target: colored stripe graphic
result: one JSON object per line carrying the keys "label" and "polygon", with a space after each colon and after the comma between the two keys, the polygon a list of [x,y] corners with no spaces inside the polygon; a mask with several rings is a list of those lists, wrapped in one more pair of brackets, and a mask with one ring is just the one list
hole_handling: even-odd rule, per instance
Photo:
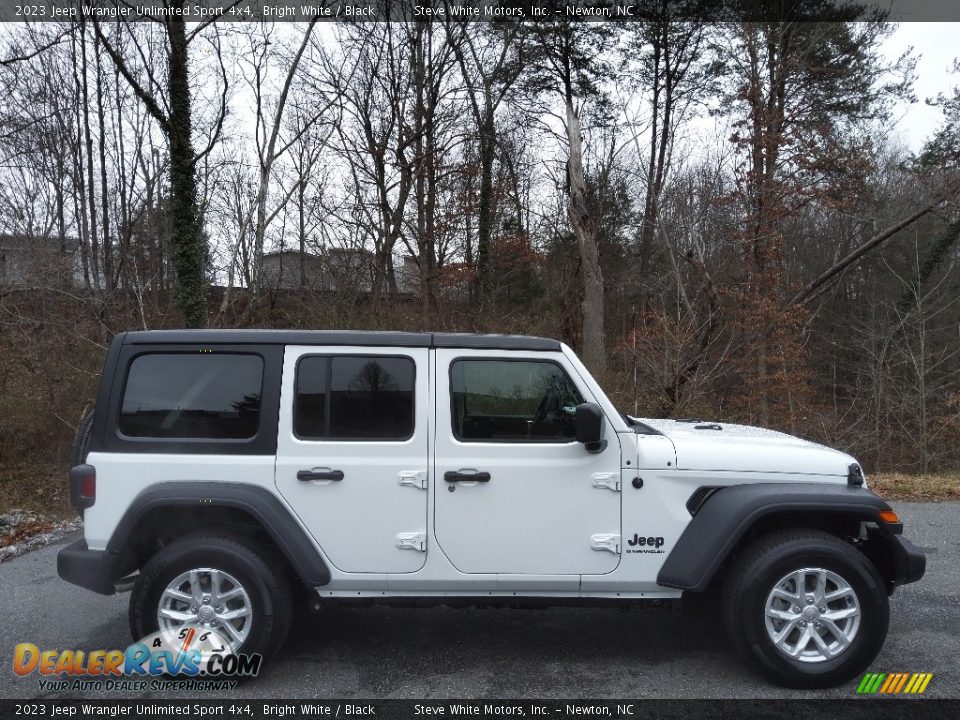
{"label": "colored stripe graphic", "polygon": [[870,673],[866,673],[857,688],[855,693],[861,694],[865,693],[869,684],[873,681],[874,674]]}
{"label": "colored stripe graphic", "polygon": [[902,673],[899,678],[898,682],[896,684],[895,688],[890,691],[896,693],[900,693],[903,687],[907,681],[911,674],[906,673]]}
{"label": "colored stripe graphic", "polygon": [[879,691],[882,695],[883,694],[887,693],[891,687],[891,686],[895,684],[895,680],[900,676],[895,673],[888,675],[886,680],[881,687]]}
{"label": "colored stripe graphic", "polygon": [[866,673],[855,690],[859,694],[923,694],[933,677],[933,673]]}
{"label": "colored stripe graphic", "polygon": [[881,684],[886,677],[886,673],[877,673],[867,691],[869,693],[876,693],[879,689]]}

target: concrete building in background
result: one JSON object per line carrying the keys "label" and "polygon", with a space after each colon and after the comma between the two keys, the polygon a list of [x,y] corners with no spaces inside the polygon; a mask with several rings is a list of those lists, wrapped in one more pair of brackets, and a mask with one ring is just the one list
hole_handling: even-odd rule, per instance
{"label": "concrete building in background", "polygon": [[263,256],[262,267],[265,286],[275,289],[304,289],[320,292],[369,292],[372,286],[373,254],[365,250],[334,248],[326,250],[321,254],[306,253],[302,254],[296,250],[285,250],[268,253]]}
{"label": "concrete building in background", "polygon": [[0,287],[9,288],[27,288],[72,286],[82,281],[82,272],[79,255],[79,240],[71,236],[62,240],[56,237],[44,237],[8,234],[0,234]]}

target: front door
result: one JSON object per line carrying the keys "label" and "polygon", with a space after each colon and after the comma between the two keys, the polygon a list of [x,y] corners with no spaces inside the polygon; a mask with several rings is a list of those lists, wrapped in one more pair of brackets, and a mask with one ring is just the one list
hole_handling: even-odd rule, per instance
{"label": "front door", "polygon": [[620,471],[620,448],[616,432],[606,424],[606,447],[595,455],[574,440],[574,408],[578,403],[596,401],[561,354],[438,349],[435,358],[437,369],[435,456],[436,469],[435,530],[439,546],[456,568],[465,573],[558,575],[603,574],[613,571],[619,563],[620,493],[616,489]]}
{"label": "front door", "polygon": [[407,573],[420,569],[425,563],[429,424],[428,349],[306,347],[288,346],[285,351],[275,480],[278,489],[315,538],[333,565],[344,572]]}

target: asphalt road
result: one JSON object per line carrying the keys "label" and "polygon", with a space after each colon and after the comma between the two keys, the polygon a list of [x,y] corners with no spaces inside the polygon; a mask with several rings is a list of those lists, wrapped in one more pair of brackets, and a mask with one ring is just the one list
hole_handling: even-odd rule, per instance
{"label": "asphalt road", "polygon": [[[728,643],[711,605],[699,605],[679,613],[664,609],[593,609],[559,608],[540,610],[472,609],[327,609],[295,627],[283,651],[256,680],[239,685],[230,698],[605,698],[697,698],[854,697],[854,685],[810,694],[771,686],[740,659]],[[926,696],[960,698],[960,503],[896,503],[896,510],[906,522],[906,536],[928,551],[928,572],[922,581],[898,590],[892,599],[890,632],[885,647],[870,669],[877,672],[934,672]],[[55,555],[61,545],[54,545],[0,564],[0,698],[62,697],[39,691],[36,674],[21,679],[11,672],[14,644],[31,641],[43,649],[122,649],[129,644],[126,609],[128,594],[104,598],[63,582],[55,574]],[[163,693],[163,697],[209,697],[203,693]],[[126,697],[104,691],[87,697]]]}

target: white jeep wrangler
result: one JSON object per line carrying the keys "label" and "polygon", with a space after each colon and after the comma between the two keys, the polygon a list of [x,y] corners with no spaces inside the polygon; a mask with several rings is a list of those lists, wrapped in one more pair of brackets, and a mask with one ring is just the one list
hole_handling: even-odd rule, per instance
{"label": "white jeep wrangler", "polygon": [[84,538],[58,553],[59,577],[104,595],[132,587],[129,617],[134,638],[188,624],[217,629],[238,652],[270,654],[281,645],[289,627],[294,597],[299,592],[313,604],[351,602],[466,604],[531,603],[635,604],[722,589],[725,621],[733,641],[775,681],[800,688],[836,685],[863,671],[880,650],[888,628],[888,593],[924,574],[925,556],[901,536],[903,526],[887,504],[865,488],[861,467],[849,455],[775,431],[697,420],[638,420],[619,413],[571,349],[554,340],[517,336],[321,331],[135,331],[117,336],[109,349],[93,414],[79,435],[70,481],[72,501],[84,517]]}

